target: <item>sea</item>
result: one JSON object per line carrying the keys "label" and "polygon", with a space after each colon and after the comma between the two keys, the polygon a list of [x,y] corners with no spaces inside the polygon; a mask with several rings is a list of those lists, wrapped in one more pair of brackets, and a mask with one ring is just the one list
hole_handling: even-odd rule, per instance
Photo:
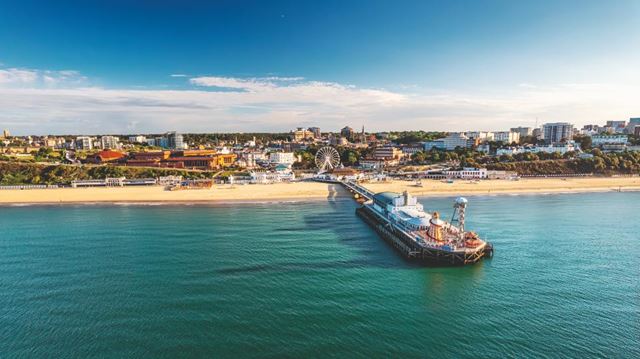
{"label": "sea", "polygon": [[[494,244],[494,257],[469,267],[424,268],[405,261],[354,214],[357,204],[349,199],[216,205],[186,204],[37,205],[0,207],[0,358],[193,358],[317,358],[505,358],[640,358],[640,192],[577,194],[470,196],[466,225]],[[445,218],[452,213],[453,198],[420,198],[427,209],[440,211]]]}

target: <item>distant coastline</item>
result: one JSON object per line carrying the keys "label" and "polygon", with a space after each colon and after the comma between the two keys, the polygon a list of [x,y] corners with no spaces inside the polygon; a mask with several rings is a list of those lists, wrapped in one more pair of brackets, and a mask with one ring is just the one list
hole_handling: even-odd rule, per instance
{"label": "distant coastline", "polygon": [[[313,182],[297,182],[262,185],[216,185],[211,189],[175,191],[166,191],[161,186],[143,187],[92,188],[73,188],[18,190],[0,190],[0,204],[107,204],[111,203],[134,204],[222,204],[245,203],[296,202],[314,200],[328,200],[350,198],[350,194],[339,185]],[[546,178],[522,179],[518,181],[500,180],[467,181],[459,180],[449,183],[437,180],[421,180],[421,187],[411,181],[396,181],[364,184],[374,192],[392,191],[399,192],[406,190],[417,196],[435,197],[450,196],[537,194],[632,191],[640,191],[640,177],[608,177],[606,178]]]}

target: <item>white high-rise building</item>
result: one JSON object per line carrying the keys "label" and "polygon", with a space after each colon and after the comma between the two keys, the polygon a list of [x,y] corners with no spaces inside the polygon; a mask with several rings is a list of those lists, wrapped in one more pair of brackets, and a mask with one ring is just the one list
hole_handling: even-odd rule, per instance
{"label": "white high-rise building", "polygon": [[494,139],[494,133],[492,132],[480,131],[469,131],[464,134],[469,138],[477,139],[481,142],[479,143],[484,143],[488,141],[493,141]]}
{"label": "white high-rise building", "polygon": [[119,138],[115,136],[102,136],[100,140],[100,144],[102,149],[115,149],[119,148]]}
{"label": "white high-rise building", "polygon": [[553,144],[572,140],[573,136],[574,129],[572,124],[564,122],[559,122],[557,123],[547,123],[543,125],[544,141],[548,144]]}
{"label": "white high-rise building", "polygon": [[494,132],[494,141],[508,143],[506,144],[517,143],[520,141],[520,134],[519,132],[507,131],[501,131],[499,132]]}
{"label": "white high-rise building", "polygon": [[531,127],[516,127],[509,130],[512,132],[517,132],[521,138],[524,137],[532,136],[533,134],[533,128]]}
{"label": "white high-rise building", "polygon": [[92,138],[88,136],[78,136],[75,141],[75,148],[81,150],[89,150],[93,149],[93,138]]}
{"label": "white high-rise building", "polygon": [[167,146],[172,149],[176,149],[179,150],[186,149],[183,138],[183,135],[176,132],[170,132],[166,134],[167,142]]}
{"label": "white high-rise building", "polygon": [[453,150],[459,147],[464,148],[469,147],[469,138],[463,133],[452,133],[446,137],[442,139],[444,146],[446,150]]}
{"label": "white high-rise building", "polygon": [[128,139],[130,143],[145,143],[147,140],[145,136],[138,135],[136,136],[130,136]]}
{"label": "white high-rise building", "polygon": [[294,153],[290,152],[271,152],[269,158],[271,163],[274,164],[283,164],[290,165],[294,163],[295,162],[295,158]]}

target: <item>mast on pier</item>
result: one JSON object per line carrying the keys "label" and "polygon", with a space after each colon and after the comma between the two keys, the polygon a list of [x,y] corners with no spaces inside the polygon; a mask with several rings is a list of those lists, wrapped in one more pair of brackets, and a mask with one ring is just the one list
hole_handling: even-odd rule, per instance
{"label": "mast on pier", "polygon": [[460,230],[460,235],[462,239],[464,235],[465,214],[466,208],[468,201],[465,197],[460,197],[455,200],[454,205],[454,211],[452,216],[451,223],[457,223]]}

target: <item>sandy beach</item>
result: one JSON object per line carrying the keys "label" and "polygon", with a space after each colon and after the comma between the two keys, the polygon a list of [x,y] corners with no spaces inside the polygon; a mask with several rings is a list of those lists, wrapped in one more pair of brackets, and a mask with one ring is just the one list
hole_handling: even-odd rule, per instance
{"label": "sandy beach", "polygon": [[[159,186],[146,187],[86,188],[71,188],[24,190],[0,190],[0,203],[8,204],[25,203],[58,203],[143,202],[207,202],[216,203],[239,202],[253,202],[320,199],[349,198],[350,194],[339,185],[313,182],[296,182],[265,185],[216,185],[212,189],[196,190],[168,191]],[[364,185],[375,192],[389,191],[400,192],[407,190],[415,195],[428,196],[484,195],[489,194],[594,192],[613,191],[640,191],[640,178],[614,177],[612,178],[574,178],[562,179],[558,178],[522,179],[518,181],[496,180],[488,180],[475,182],[459,180],[449,183],[437,180],[422,180],[422,187],[417,187],[414,182],[404,181],[395,181],[383,183],[368,183]]]}
{"label": "sandy beach", "polygon": [[395,181],[388,183],[371,183],[365,185],[374,192],[387,191],[401,192],[407,190],[415,195],[430,196],[481,195],[492,194],[515,194],[538,193],[568,193],[591,192],[624,191],[640,191],[640,177],[584,177],[580,178],[539,178],[521,179],[517,181],[503,180],[486,180],[478,181],[456,180],[452,183],[439,180],[422,180],[422,187],[416,186],[416,182],[402,181]]}
{"label": "sandy beach", "polygon": [[107,202],[246,202],[280,200],[293,200],[335,198],[342,197],[347,198],[351,195],[339,185],[313,182],[295,182],[293,183],[281,183],[265,185],[216,185],[209,189],[169,191],[160,186],[120,187],[62,188],[54,189],[12,190],[0,190],[0,203],[84,203]]}

